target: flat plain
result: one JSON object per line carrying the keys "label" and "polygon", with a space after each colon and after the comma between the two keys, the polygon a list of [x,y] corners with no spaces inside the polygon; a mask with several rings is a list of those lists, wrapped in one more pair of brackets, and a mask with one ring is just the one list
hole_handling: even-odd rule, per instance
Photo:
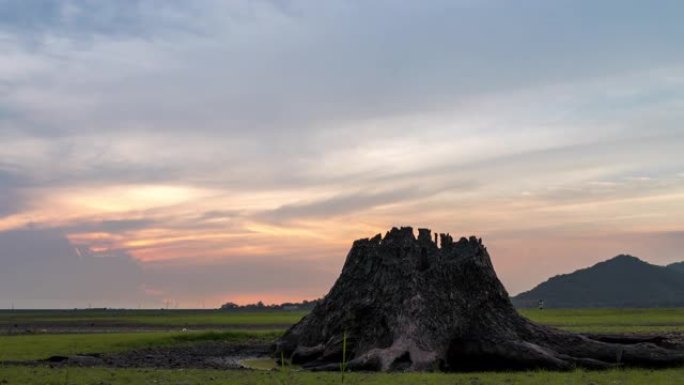
{"label": "flat plain", "polygon": [[[138,349],[192,347],[205,343],[256,344],[266,345],[303,316],[305,312],[277,311],[250,312],[206,310],[0,310],[0,384],[298,384],[552,384],[684,384],[684,368],[659,369],[617,369],[606,371],[545,372],[431,373],[393,373],[389,374],[357,373],[311,373],[286,368],[279,370],[220,370],[208,368],[194,369],[181,367],[167,368],[151,368],[83,367],[55,364],[46,360],[50,357],[83,354],[114,354]],[[521,313],[532,320],[559,328],[584,333],[623,334],[684,333],[684,308],[670,309],[520,309]]]}

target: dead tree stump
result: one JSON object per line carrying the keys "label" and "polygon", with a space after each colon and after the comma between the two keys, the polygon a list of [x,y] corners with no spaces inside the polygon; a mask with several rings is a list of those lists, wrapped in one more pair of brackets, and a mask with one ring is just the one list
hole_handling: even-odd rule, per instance
{"label": "dead tree stump", "polygon": [[667,345],[630,339],[607,341],[539,325],[520,316],[511,304],[508,294],[496,275],[487,251],[480,239],[472,237],[454,242],[449,234],[441,234],[439,247],[432,239],[430,230],[420,228],[417,239],[410,227],[394,228],[383,237],[379,234],[372,238],[355,241],[348,255],[341,274],[328,294],[310,313],[286,332],[275,344],[275,355],[291,358],[292,362],[312,370],[339,370],[346,339],[348,370],[392,371],[405,370],[429,371],[512,370],[539,369],[566,370],[578,367],[597,369],[619,365],[653,367],[679,365],[684,362],[684,351]]}

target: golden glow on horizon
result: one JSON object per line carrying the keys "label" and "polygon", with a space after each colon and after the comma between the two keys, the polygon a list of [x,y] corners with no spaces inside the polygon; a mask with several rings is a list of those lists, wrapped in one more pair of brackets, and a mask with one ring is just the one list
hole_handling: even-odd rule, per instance
{"label": "golden glow on horizon", "polygon": [[304,292],[290,293],[258,292],[252,293],[243,293],[231,295],[224,295],[211,297],[205,302],[217,307],[223,304],[230,302],[240,305],[254,304],[261,301],[266,305],[277,304],[281,304],[286,302],[295,301],[299,302],[303,299],[312,300],[316,299],[316,296],[313,296],[309,293]]}
{"label": "golden glow on horizon", "polygon": [[290,237],[292,236],[310,238],[319,238],[317,239],[325,238],[322,234],[310,229],[291,227],[274,226],[266,224],[253,223],[246,226],[247,229],[256,233],[276,237]]}
{"label": "golden glow on horizon", "polygon": [[210,194],[206,191],[186,186],[125,185],[102,188],[56,192],[54,200],[58,205],[78,211],[88,213],[92,212],[99,214],[128,212],[175,205],[205,197]]}
{"label": "golden glow on horizon", "polygon": [[[578,252],[592,250],[607,257],[625,251],[618,239],[626,239],[650,232],[680,231],[684,211],[684,184],[644,194],[575,195],[575,190],[541,186],[525,186],[517,190],[509,187],[481,190],[448,190],[425,197],[421,196],[344,212],[333,207],[332,215],[322,215],[319,202],[333,202],[341,193],[335,189],[296,192],[280,191],[273,193],[222,192],[192,187],[136,186],[132,192],[124,193],[129,186],[113,186],[103,189],[102,205],[98,207],[98,188],[59,190],[42,199],[36,194],[30,210],[0,219],[0,229],[22,228],[29,225],[62,229],[79,253],[86,249],[104,256],[126,253],[139,262],[140,268],[153,271],[169,265],[176,269],[193,268],[212,268],[216,266],[267,265],[275,260],[279,263],[314,263],[334,279],[335,271],[343,262],[351,241],[386,231],[391,226],[411,225],[415,228],[425,226],[439,232],[447,231],[458,237],[476,234],[482,236],[495,257],[494,263],[510,282],[529,284],[529,271],[521,267],[533,264],[541,271],[557,274],[559,258],[568,269],[580,268],[593,260],[573,256]],[[214,307],[230,301],[242,304],[257,302],[273,303],[319,297],[327,287],[320,285],[307,291],[270,293],[248,290],[216,296],[203,296],[203,304]],[[154,301],[169,297],[185,306],[199,306],[195,297],[168,292],[156,287],[145,287],[142,291]],[[615,183],[596,183],[593,173],[586,185],[595,188],[617,188]],[[558,254],[557,247],[564,243],[570,247]],[[307,216],[308,203],[313,206],[313,215]],[[547,260],[539,255],[554,255]]]}
{"label": "golden glow on horizon", "polygon": [[[125,251],[140,261],[186,260],[198,263],[227,259],[278,256],[311,259],[321,258],[321,253],[342,257],[351,240],[385,231],[388,226],[406,224],[433,227],[435,231],[464,231],[460,235],[513,231],[519,230],[520,217],[539,228],[563,226],[569,232],[593,231],[602,226],[608,231],[619,224],[622,231],[660,231],[677,230],[680,223],[670,214],[680,212],[684,215],[684,193],[676,190],[644,196],[616,196],[579,200],[569,197],[567,202],[545,199],[546,187],[534,189],[532,185],[516,194],[506,190],[446,192],[432,196],[430,200],[410,199],[402,203],[376,205],[370,209],[318,218],[297,218],[280,223],[263,219],[257,214],[289,205],[299,208],[306,203],[329,199],[340,192],[319,190],[299,191],[219,193],[215,191],[188,186],[150,185],[121,185],[95,188],[59,189],[40,199],[36,193],[31,210],[0,219],[0,229],[20,228],[30,223],[67,228],[73,224],[98,222],[137,219],[151,221],[146,225],[110,231],[99,229],[68,232],[67,236],[73,244],[87,247],[95,253],[105,253],[113,249]],[[587,177],[589,186],[612,188],[614,184],[597,184],[595,172]],[[203,216],[211,212],[219,212],[217,216]],[[407,222],[401,223],[393,222],[400,217]]]}

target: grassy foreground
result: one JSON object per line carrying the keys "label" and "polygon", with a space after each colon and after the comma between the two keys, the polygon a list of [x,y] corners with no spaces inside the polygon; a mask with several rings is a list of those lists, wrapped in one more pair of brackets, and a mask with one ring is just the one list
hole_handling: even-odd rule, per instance
{"label": "grassy foreground", "polygon": [[168,326],[181,327],[189,325],[214,325],[218,326],[233,325],[250,325],[254,326],[267,325],[285,325],[295,323],[307,313],[299,311],[275,311],[253,312],[210,310],[0,310],[0,325],[27,324],[77,324],[104,323],[118,325],[157,326]]}
{"label": "grassy foreground", "polygon": [[669,385],[684,384],[684,369],[646,370],[631,370],[552,372],[537,371],[531,372],[463,373],[446,374],[442,373],[346,373],[343,383],[339,373],[280,372],[198,370],[171,370],[83,368],[55,369],[44,367],[0,367],[0,384],[81,385],[141,385],[145,384],[194,385],[229,385],[326,385],[330,384],[397,385],[515,385]]}
{"label": "grassy foreground", "polygon": [[[9,329],[15,324],[20,326],[24,324],[43,325],[57,324],[64,325],[88,325],[92,324],[146,326],[166,326],[170,330],[194,325],[222,329],[244,326],[257,326],[263,328],[282,329],[300,320],[307,313],[299,311],[233,312],[214,310],[28,310],[0,310],[0,335],[3,327]],[[579,332],[615,333],[632,332],[643,333],[669,331],[684,331],[684,308],[642,309],[596,309],[519,309],[520,313],[534,321],[564,329]]]}
{"label": "grassy foreground", "polygon": [[[264,330],[224,330],[209,332],[179,332],[177,328],[168,331],[109,333],[57,334],[0,335],[0,361],[14,361],[42,359],[55,355],[67,355],[81,353],[100,353],[122,351],[146,346],[165,345],[209,339],[235,341],[250,339],[273,340],[284,331],[283,322],[287,325],[298,321],[304,314],[295,312],[233,313],[229,312],[181,310],[177,311],[87,311],[80,312],[64,311],[40,311],[0,312],[0,320],[9,318],[12,313],[27,322],[49,322],[55,318],[64,323],[68,318],[75,322],[96,319],[104,319],[110,322],[129,321],[139,319],[170,324],[189,321],[196,322],[221,322],[219,326],[228,328],[236,323],[253,322],[264,327],[274,327]],[[619,333],[631,332],[642,333],[684,331],[684,309],[549,309],[541,311],[536,309],[522,309],[521,313],[532,320],[549,325],[578,332]]]}
{"label": "grassy foreground", "polygon": [[[504,384],[615,385],[630,384],[639,385],[684,384],[684,368],[653,370],[634,369],[602,371],[465,373],[452,374],[436,373],[404,373],[388,374],[346,373],[343,382],[339,373],[333,373],[194,370],[113,369],[107,368],[57,368],[7,365],[7,361],[17,361],[43,359],[53,355],[69,355],[79,353],[99,353],[121,351],[148,346],[187,344],[208,340],[243,341],[248,340],[271,341],[283,332],[283,327],[300,319],[305,313],[293,312],[236,313],[204,310],[136,311],[109,311],[0,311],[0,324],[9,324],[13,322],[44,323],[58,322],[64,324],[90,322],[167,325],[166,331],[150,331],[72,334],[26,334],[0,335],[0,385],[18,384],[65,385],[172,384],[317,385],[335,384],[402,385],[453,385]],[[643,333],[684,331],[684,309],[549,309],[541,311],[534,309],[522,309],[521,313],[534,321],[572,331],[602,333]],[[200,331],[180,332],[181,326],[194,325],[216,325],[216,331]],[[230,330],[233,325],[259,325],[260,329]]]}
{"label": "grassy foreground", "polygon": [[590,308],[586,309],[547,309],[543,310],[533,309],[519,309],[520,313],[533,321],[563,329],[577,332],[594,333],[650,333],[684,331],[684,308],[651,308],[629,309],[607,308]]}
{"label": "grassy foreground", "polygon": [[30,335],[0,336],[0,361],[19,361],[44,359],[56,355],[72,355],[77,354],[117,352],[150,346],[172,345],[202,341],[215,340],[234,342],[242,342],[248,340],[272,341],[282,334],[282,330],[265,331],[261,330],[248,331],[194,332],[183,333],[173,332],[117,333],[87,334],[64,334]]}

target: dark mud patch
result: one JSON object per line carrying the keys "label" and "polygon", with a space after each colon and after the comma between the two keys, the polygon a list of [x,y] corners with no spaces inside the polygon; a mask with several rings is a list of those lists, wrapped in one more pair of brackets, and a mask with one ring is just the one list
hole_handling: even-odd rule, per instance
{"label": "dark mud patch", "polygon": [[271,351],[270,344],[260,343],[250,343],[240,344],[217,341],[207,341],[195,343],[169,346],[149,347],[116,353],[78,355],[66,356],[54,356],[45,360],[15,363],[25,365],[43,365],[47,364],[54,367],[67,366],[92,367],[98,366],[120,368],[152,368],[175,369],[244,369],[243,360],[267,359]]}
{"label": "dark mud patch", "polygon": [[240,361],[245,359],[266,357],[271,353],[270,344],[239,344],[214,341],[204,342],[184,345],[163,347],[152,347],[114,354],[110,354],[103,357],[105,365],[115,367],[144,367],[167,368],[213,368],[217,369],[236,368],[242,368]]}

